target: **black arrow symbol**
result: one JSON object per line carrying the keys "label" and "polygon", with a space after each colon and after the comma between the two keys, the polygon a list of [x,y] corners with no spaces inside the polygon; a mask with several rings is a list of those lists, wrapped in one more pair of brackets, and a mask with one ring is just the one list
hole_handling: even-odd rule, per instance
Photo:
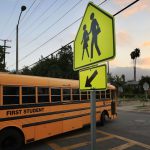
{"label": "black arrow symbol", "polygon": [[87,75],[86,84],[85,82],[85,87],[92,87],[91,83],[97,75],[98,73],[98,71],[96,69],[93,74],[92,73],[91,77],[88,77]]}

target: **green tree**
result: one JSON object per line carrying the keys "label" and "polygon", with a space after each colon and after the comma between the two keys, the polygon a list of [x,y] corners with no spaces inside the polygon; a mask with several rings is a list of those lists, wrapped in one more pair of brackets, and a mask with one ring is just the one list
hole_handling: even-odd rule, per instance
{"label": "green tree", "polygon": [[117,87],[123,86],[125,83],[125,75],[117,76],[119,75],[112,76],[110,73],[110,83],[116,86]]}
{"label": "green tree", "polygon": [[52,55],[50,56],[52,57],[43,59],[43,57],[41,57],[41,58],[37,64],[36,64],[30,69],[27,67],[23,68],[22,73],[23,74],[28,74],[32,75],[43,76],[59,78],[77,79],[78,79],[78,72],[73,71],[73,55],[72,48],[69,44],[68,46],[62,47],[60,51],[58,51],[58,53],[54,55]]}
{"label": "green tree", "polygon": [[22,74],[26,75],[30,75],[31,73],[31,71],[28,66],[25,66],[22,70]]}
{"label": "green tree", "polygon": [[140,58],[140,50],[141,49],[137,48],[135,50],[130,53],[131,59],[133,59],[133,63],[134,73],[134,79],[136,82],[136,60],[139,56]]}

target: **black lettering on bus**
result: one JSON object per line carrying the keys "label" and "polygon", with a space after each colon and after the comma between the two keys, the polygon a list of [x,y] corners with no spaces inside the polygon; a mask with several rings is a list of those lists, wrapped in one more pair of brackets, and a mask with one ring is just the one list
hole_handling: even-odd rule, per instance
{"label": "black lettering on bus", "polygon": [[24,114],[30,114],[39,112],[43,112],[44,110],[44,108],[35,108],[31,109],[24,109]]}
{"label": "black lettering on bus", "polygon": [[8,116],[20,115],[22,112],[21,108],[20,110],[17,110],[7,111],[6,114]]}

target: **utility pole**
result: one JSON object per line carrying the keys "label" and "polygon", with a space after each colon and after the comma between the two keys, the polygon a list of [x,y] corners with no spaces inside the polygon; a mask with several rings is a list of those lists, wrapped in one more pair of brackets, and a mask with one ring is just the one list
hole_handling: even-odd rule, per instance
{"label": "utility pole", "polygon": [[4,46],[2,46],[4,50],[3,52],[4,54],[4,70],[6,66],[6,54],[9,54],[9,52],[6,52],[6,48],[10,48],[12,47],[5,45],[8,43],[6,42],[11,42],[11,40],[5,39],[6,40],[0,39],[0,41],[3,41],[4,42]]}

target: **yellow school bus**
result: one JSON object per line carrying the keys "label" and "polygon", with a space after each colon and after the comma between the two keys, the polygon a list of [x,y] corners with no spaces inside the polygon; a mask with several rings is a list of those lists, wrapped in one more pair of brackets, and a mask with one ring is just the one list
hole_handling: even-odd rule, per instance
{"label": "yellow school bus", "polygon": [[[79,80],[74,80],[42,77],[8,74],[4,73],[0,73],[0,150],[18,150],[24,144],[39,140],[48,137],[63,133],[80,128],[90,123],[90,91],[79,91]],[[103,125],[105,120],[106,115],[110,119],[116,118],[116,100],[115,87],[108,84],[107,91],[96,91],[96,120],[101,122]]]}

